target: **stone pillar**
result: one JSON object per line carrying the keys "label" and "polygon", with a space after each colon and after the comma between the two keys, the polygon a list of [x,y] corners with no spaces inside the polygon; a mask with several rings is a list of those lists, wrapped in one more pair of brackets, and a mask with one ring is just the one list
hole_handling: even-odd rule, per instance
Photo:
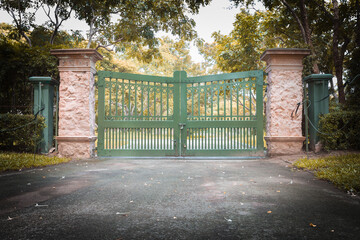
{"label": "stone pillar", "polygon": [[59,90],[59,122],[58,135],[56,138],[58,142],[58,147],[59,155],[72,158],[89,158],[94,156],[95,143],[96,139],[95,132],[95,87],[94,76],[96,72],[95,67],[96,61],[101,60],[102,56],[94,49],[58,49],[51,50],[51,54],[55,56],[59,59],[60,85]]}
{"label": "stone pillar", "polygon": [[266,61],[267,65],[266,71],[268,74],[268,82],[266,112],[266,133],[265,140],[267,144],[268,152],[269,156],[289,154],[296,154],[301,152],[305,137],[302,136],[302,104],[300,104],[296,114],[295,114],[298,103],[301,103],[303,99],[302,78],[302,72],[303,66],[302,61],[304,57],[310,54],[310,50],[304,49],[282,49],[276,48],[267,50],[261,55],[261,60]]}

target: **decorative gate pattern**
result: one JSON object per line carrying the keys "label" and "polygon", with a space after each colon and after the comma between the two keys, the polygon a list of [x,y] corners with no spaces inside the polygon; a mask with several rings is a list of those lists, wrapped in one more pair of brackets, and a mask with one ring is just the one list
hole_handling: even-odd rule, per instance
{"label": "decorative gate pattern", "polygon": [[230,156],[247,155],[252,152],[263,154],[263,71],[253,71],[197,77],[187,77],[184,71],[174,72],[174,77],[161,77],[101,71],[98,75],[98,156]]}

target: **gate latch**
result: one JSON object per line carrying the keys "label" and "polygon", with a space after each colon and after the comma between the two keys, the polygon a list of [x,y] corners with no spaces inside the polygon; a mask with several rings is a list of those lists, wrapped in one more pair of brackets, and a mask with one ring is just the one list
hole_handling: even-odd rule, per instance
{"label": "gate latch", "polygon": [[180,129],[182,130],[186,124],[187,123],[179,123]]}

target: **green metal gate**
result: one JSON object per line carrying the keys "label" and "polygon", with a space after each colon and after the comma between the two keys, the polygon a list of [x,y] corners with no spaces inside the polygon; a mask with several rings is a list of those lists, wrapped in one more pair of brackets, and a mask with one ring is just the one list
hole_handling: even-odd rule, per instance
{"label": "green metal gate", "polygon": [[263,132],[263,70],[195,77],[188,77],[185,71],[175,71],[173,77],[162,77],[102,71],[98,72],[98,156],[225,156],[264,155]]}

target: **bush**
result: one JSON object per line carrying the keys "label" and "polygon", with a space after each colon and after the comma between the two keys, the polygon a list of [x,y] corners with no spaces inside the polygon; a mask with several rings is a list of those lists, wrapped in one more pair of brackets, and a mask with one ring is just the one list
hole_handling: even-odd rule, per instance
{"label": "bush", "polygon": [[356,150],[360,150],[360,111],[337,111],[325,115],[320,118],[320,122],[319,134],[320,138],[323,143],[326,150],[350,150],[348,149]]}
{"label": "bush", "polygon": [[0,149],[10,151],[29,152],[33,152],[35,147],[37,151],[38,144],[41,139],[41,134],[45,126],[44,118],[40,116],[35,117],[34,115],[26,115],[12,114],[6,113],[8,114],[0,114]]}

